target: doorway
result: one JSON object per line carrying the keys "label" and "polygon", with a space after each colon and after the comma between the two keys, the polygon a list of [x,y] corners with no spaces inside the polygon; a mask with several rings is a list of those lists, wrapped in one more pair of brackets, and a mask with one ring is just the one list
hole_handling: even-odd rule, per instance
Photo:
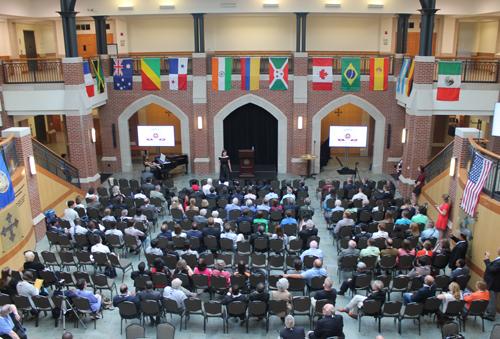
{"label": "doorway", "polygon": [[[24,37],[26,56],[26,58],[31,59],[36,59],[38,56],[36,48],[35,35],[34,31],[29,31],[25,30],[23,31]],[[28,72],[32,72],[36,71],[37,67],[37,61],[35,60],[29,60],[28,63]]]}

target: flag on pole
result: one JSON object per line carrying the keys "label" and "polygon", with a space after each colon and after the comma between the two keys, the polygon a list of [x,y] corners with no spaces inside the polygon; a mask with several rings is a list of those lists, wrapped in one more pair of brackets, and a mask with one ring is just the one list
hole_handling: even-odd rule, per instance
{"label": "flag on pole", "polygon": [[223,91],[232,89],[231,88],[232,61],[231,57],[221,57],[217,58],[212,58],[212,90],[218,90]]}
{"label": "flag on pole", "polygon": [[288,90],[288,57],[270,57],[269,60],[269,90]]}
{"label": "flag on pole", "polygon": [[[0,156],[0,210],[14,201],[15,197],[14,189],[12,183],[8,169],[4,161],[3,156]],[[5,226],[3,229],[5,233]],[[88,64],[87,67],[88,69]]]}
{"label": "flag on pole", "polygon": [[260,66],[260,57],[242,57],[241,60],[241,90],[259,90]]}
{"label": "flag on pole", "polygon": [[161,90],[160,67],[160,58],[148,58],[144,59],[141,59],[141,70],[142,86],[142,90]]}
{"label": "flag on pole", "polygon": [[113,70],[114,90],[132,90],[133,86],[133,59],[119,59],[115,58],[117,59],[113,59]]}
{"label": "flag on pole", "polygon": [[90,72],[90,69],[87,61],[84,61],[83,64],[84,77],[86,88],[87,93],[89,97],[93,97],[94,95],[94,82],[92,76]]}
{"label": "flag on pole", "polygon": [[415,62],[416,61],[412,60],[406,84],[406,95],[409,97],[411,93],[412,89],[414,74],[414,70]]}
{"label": "flag on pole", "polygon": [[169,82],[170,90],[187,90],[187,76],[188,62],[188,58],[169,58]]}
{"label": "flag on pole", "polygon": [[333,90],[332,63],[332,58],[313,58],[313,90]]}
{"label": "flag on pole", "polygon": [[459,101],[461,78],[462,62],[444,62],[440,61],[439,64],[438,87],[437,92],[437,100],[444,101]]}
{"label": "flag on pole", "polygon": [[96,76],[97,88],[97,93],[100,94],[104,92],[105,92],[105,84],[104,77],[102,69],[99,58],[98,60],[94,60],[92,61],[92,65],[94,72]]}
{"label": "flag on pole", "polygon": [[490,160],[485,158],[476,152],[475,155],[474,161],[472,165],[464,191],[460,207],[468,214],[472,217],[474,217],[479,197],[484,186],[485,182],[492,167],[493,162]]}
{"label": "flag on pole", "polygon": [[342,58],[342,72],[341,91],[360,91],[360,58]]}
{"label": "flag on pole", "polygon": [[389,58],[370,58],[370,80],[369,89],[373,91],[387,91],[388,89]]}
{"label": "flag on pole", "polygon": [[404,59],[400,74],[398,78],[397,89],[397,93],[403,94],[405,85],[406,74],[408,70],[410,63],[411,60],[409,59]]}

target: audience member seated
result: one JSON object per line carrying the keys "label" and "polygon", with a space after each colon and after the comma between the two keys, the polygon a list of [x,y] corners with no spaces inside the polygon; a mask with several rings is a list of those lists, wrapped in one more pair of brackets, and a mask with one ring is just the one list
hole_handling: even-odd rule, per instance
{"label": "audience member seated", "polygon": [[[397,266],[399,265],[399,261],[401,256],[410,255],[415,256],[415,249],[412,248],[411,242],[407,239],[404,239],[402,243],[402,247],[398,249],[398,256],[396,260],[396,264]],[[407,267],[406,267],[402,267],[400,268],[407,269]],[[401,269],[400,272],[401,274]]]}
{"label": "audience member seated", "polygon": [[184,300],[188,298],[185,293],[184,294],[181,290],[182,281],[178,278],[176,278],[172,280],[171,286],[166,286],[164,289],[163,293],[163,297],[167,299],[174,300],[176,303],[179,310],[179,311],[183,311],[185,307],[184,302]]}
{"label": "audience member seated", "polygon": [[199,253],[195,250],[191,249],[191,244],[189,240],[185,240],[184,243],[183,249],[180,254],[181,256],[185,254],[188,255],[195,255],[198,260],[199,256]]}
{"label": "audience member seated", "polygon": [[367,230],[367,225],[363,223],[361,226],[359,226],[361,230],[360,233],[356,234],[353,239],[356,243],[357,244],[358,244],[360,239],[365,238],[369,239],[370,237],[371,239],[371,234],[366,232]]}
{"label": "audience member seated", "polygon": [[151,246],[147,248],[146,247],[145,253],[159,256],[163,256],[163,251],[159,248],[158,247],[158,239],[156,238],[152,240],[151,239],[150,245],[151,243]]}
{"label": "audience member seated", "polygon": [[425,261],[424,257],[421,256],[416,259],[416,267],[412,270],[409,272],[407,276],[412,280],[421,276],[426,276],[431,274],[431,269],[430,265],[425,265]]}
{"label": "audience member seated", "polygon": [[418,238],[420,237],[420,233],[419,228],[417,223],[413,222],[410,225],[409,229],[405,231],[405,234],[406,238]]}
{"label": "audience member seated", "polygon": [[[268,220],[264,218],[264,214],[261,209],[260,211],[257,211],[255,215],[255,219],[253,219],[253,224],[265,224],[265,232],[269,232],[269,222]],[[250,223],[252,223],[251,221]]]}
{"label": "audience member seated", "polygon": [[345,211],[343,215],[343,219],[337,222],[337,223],[332,233],[334,236],[334,237],[338,238],[339,236],[340,230],[342,227],[351,226],[351,227],[354,226],[354,222],[351,218],[351,214],[349,211]]}
{"label": "audience member seated", "polygon": [[386,248],[382,249],[380,252],[380,257],[382,257],[385,255],[391,255],[395,257],[399,256],[398,255],[398,249],[393,247],[393,239],[389,238],[386,238],[385,241]]}
{"label": "audience member seated", "polygon": [[305,256],[315,256],[322,261],[323,261],[323,259],[324,255],[322,250],[318,248],[318,243],[314,240],[310,242],[310,248],[302,253],[300,256],[300,257],[303,263],[304,261]]}
{"label": "audience member seated", "polygon": [[477,300],[485,300],[489,301],[490,300],[489,295],[489,291],[486,290],[487,286],[486,282],[482,280],[478,280],[476,283],[476,287],[477,291],[475,292],[466,292],[464,293],[463,298],[466,302],[465,308],[469,309],[472,302],[472,301]]}
{"label": "audience member seated", "polygon": [[393,239],[400,239],[404,240],[406,237],[401,225],[397,224],[399,225],[394,225],[394,227],[393,231],[390,236]]}
{"label": "audience member seated", "polygon": [[337,260],[339,269],[343,268],[343,258],[347,256],[354,256],[359,257],[360,250],[356,248],[356,243],[353,239],[348,242],[348,247],[347,249],[343,249],[339,254]]}
{"label": "audience member seated", "polygon": [[255,201],[257,198],[258,197],[254,194],[253,187],[249,186],[247,190],[247,194],[244,196],[244,200],[251,200]]}
{"label": "audience member seated", "polygon": [[276,300],[276,299],[280,300],[284,300],[286,303],[286,311],[284,312],[276,313],[277,317],[278,316],[284,320],[284,317],[291,312],[292,308],[291,304],[292,300],[292,296],[290,292],[287,290],[289,286],[289,281],[284,278],[280,278],[277,283],[276,286],[278,290],[276,291],[271,291],[270,294],[270,298]]}
{"label": "audience member seated", "polygon": [[113,299],[113,306],[117,308],[119,304],[126,301],[134,303],[136,307],[137,311],[141,311],[141,307],[139,299],[136,295],[135,292],[129,292],[128,287],[125,283],[120,286],[120,294],[115,296]]}
{"label": "audience member seated", "polygon": [[255,206],[254,205],[254,200],[248,199],[246,199],[245,202],[245,206],[242,206],[241,209],[242,210],[246,208],[247,210],[255,212],[253,213],[255,214],[257,210]]}
{"label": "audience member seated", "polygon": [[271,211],[278,210],[282,212],[283,211],[283,207],[280,204],[278,199],[272,199],[271,202]]}
{"label": "audience member seated", "polygon": [[[224,298],[222,299],[221,304],[223,305],[227,305],[233,302],[237,302],[238,301],[242,302],[246,304],[248,303],[248,301],[247,297],[241,294],[239,285],[235,284],[233,286],[229,288],[229,290]],[[245,320],[244,320],[246,313],[239,316],[240,320],[240,325],[242,326],[245,324]]]}
{"label": "audience member seated", "polygon": [[123,238],[123,233],[122,231],[117,229],[117,224],[115,221],[111,221],[113,222],[110,222],[110,229],[108,229],[105,233],[105,235],[117,235],[119,238],[121,244],[123,244],[124,243]]}
{"label": "audience member seated", "polygon": [[150,220],[154,223],[156,223],[158,219],[158,212],[157,208],[153,205],[150,204],[150,200],[151,199],[148,198],[144,199],[144,204],[141,208],[144,212],[144,210],[148,210],[151,211],[152,216],[152,220]]}
{"label": "audience member seated", "polygon": [[[0,335],[2,338],[23,339],[27,339],[27,336],[20,323],[21,319],[18,313],[16,306],[10,304],[6,304],[1,307],[0,316]],[[13,319],[17,320],[14,323]]]}
{"label": "audience member seated", "polygon": [[228,223],[226,223],[224,227],[224,233],[221,233],[220,236],[221,239],[228,239],[232,240],[233,244],[233,249],[236,249],[237,247],[237,241],[238,235],[233,232],[230,224]]}
{"label": "audience member seated", "polygon": [[213,210],[211,213],[212,218],[214,219],[214,223],[219,225],[222,233],[223,230],[223,227],[224,223],[223,219],[219,217],[219,212],[217,210]]}
{"label": "audience member seated", "polygon": [[212,187],[212,182],[213,182],[211,178],[208,178],[206,184],[202,186],[202,190],[205,195],[208,195],[210,193],[210,189],[213,188],[214,188],[214,192],[216,188]]}
{"label": "audience member seated", "polygon": [[126,221],[131,220],[134,218],[128,215],[128,210],[126,209],[124,209],[121,211],[121,215],[119,219],[120,222],[128,222]]}
{"label": "audience member seated", "polygon": [[380,222],[383,220],[375,220],[375,218],[374,217],[376,212],[383,212],[385,211],[383,203],[383,201],[379,200],[378,200],[375,207],[373,207],[372,212],[372,218],[374,222]]}
{"label": "audience member seated", "polygon": [[323,314],[322,318],[318,320],[316,327],[313,331],[309,331],[307,334],[307,338],[312,339],[325,339],[336,336],[340,338],[344,338],[343,327],[343,317],[340,315],[335,315],[335,307],[331,304],[324,305],[322,310]]}
{"label": "audience member seated", "polygon": [[339,211],[344,212],[344,208],[340,205],[342,205],[342,201],[337,199],[338,200],[335,200],[334,208],[330,209],[327,205],[327,201],[330,199],[325,199],[324,206],[323,205],[324,211],[324,215],[325,219],[327,219],[331,218],[332,214],[337,211]]}
{"label": "audience member seated", "polygon": [[230,218],[230,211],[232,210],[236,210],[241,211],[240,207],[238,204],[238,199],[234,197],[231,204],[228,203],[225,208],[225,209],[227,213],[227,220],[230,221],[237,221]]}
{"label": "audience member seated", "polygon": [[199,211],[199,215],[195,215],[193,219],[194,222],[198,223],[202,223],[206,224],[208,220],[206,217],[207,213],[207,210],[203,208]]}
{"label": "audience member seated", "polygon": [[423,249],[417,252],[416,257],[425,256],[426,256],[433,257],[432,244],[429,240],[426,240],[423,245]]}
{"label": "audience member seated", "polygon": [[311,303],[313,307],[316,307],[316,304],[317,300],[332,300],[334,307],[336,303],[337,292],[335,288],[333,288],[333,280],[331,277],[327,277],[325,280],[323,285],[324,289],[319,291],[316,291],[315,295],[311,299]]}
{"label": "audience member seated", "polygon": [[174,232],[172,233],[172,237],[181,238],[187,238],[187,234],[186,233],[182,231],[182,229],[179,224],[175,224],[174,227]]}
{"label": "audience member seated", "polygon": [[357,319],[358,315],[358,310],[362,308],[364,300],[372,300],[379,301],[383,304],[385,303],[386,293],[384,290],[384,286],[383,282],[379,280],[372,281],[372,292],[368,296],[356,295],[352,298],[350,302],[343,308],[338,309],[339,312],[346,312],[351,318]]}
{"label": "audience member seated", "polygon": [[[285,249],[288,244],[288,238],[284,231],[283,227],[280,225],[276,225],[275,227],[274,234],[272,234],[271,239],[281,239],[283,242],[283,250]],[[290,237],[293,238],[295,238],[295,236]]]}
{"label": "audience member seated", "polygon": [[367,177],[363,177],[361,183],[360,188],[362,188],[364,190],[368,189],[372,190],[373,188],[369,183],[369,179]]}
{"label": "audience member seated", "polygon": [[37,271],[42,271],[45,269],[45,265],[40,262],[36,262],[34,261],[35,257],[35,254],[31,251],[27,251],[24,253],[25,261],[24,266],[23,266],[25,271],[31,269]]}
{"label": "audience member seated", "polygon": [[284,214],[285,216],[285,218],[283,218],[280,224],[280,225],[284,227],[284,225],[289,224],[293,224],[297,225],[297,220],[294,218],[292,218],[292,210],[286,210]]}
{"label": "audience member seated", "polygon": [[215,187],[210,187],[209,191],[206,193],[204,192],[206,196],[207,199],[214,199],[217,203],[217,201],[219,198],[218,194],[216,194],[216,192]]}
{"label": "audience member seated", "polygon": [[[107,245],[107,240],[103,231],[105,229],[103,228],[102,230],[96,227],[96,225],[93,221],[89,221],[87,224],[87,228],[89,229],[87,236],[97,236],[101,237],[103,245]],[[102,225],[97,225],[100,226]]]}
{"label": "audience member seated", "polygon": [[[254,246],[255,239],[262,238],[269,240],[269,235],[267,234],[265,234],[265,227],[263,226],[259,226],[257,231],[258,232],[251,234],[250,238],[250,242],[249,240],[251,246]],[[263,253],[267,252],[268,249],[256,250],[255,247],[254,248],[254,252],[259,252]]]}
{"label": "audience member seated", "polygon": [[375,247],[376,242],[375,239],[371,238],[369,238],[367,242],[367,244],[368,246],[364,249],[360,251],[359,260],[366,256],[374,256],[378,257],[380,254],[380,250],[376,245]]}
{"label": "audience member seated", "polygon": [[339,290],[337,294],[340,295],[344,295],[349,289],[354,290],[354,289],[356,285],[356,280],[358,276],[363,275],[370,275],[372,274],[371,270],[367,269],[367,268],[366,264],[362,262],[358,262],[357,267],[357,271],[353,273],[352,277],[348,279],[343,281]]}
{"label": "audience member seated", "polygon": [[143,210],[141,209],[137,209],[136,212],[135,216],[132,218],[137,222],[142,222],[145,228],[148,228],[149,224],[147,217],[143,214]]}
{"label": "audience member seated", "polygon": [[[236,222],[239,224],[243,222],[249,222],[251,225],[253,222],[253,218],[248,215],[249,213],[249,209],[247,209],[246,207],[241,210],[241,216],[236,219]],[[229,217],[229,213],[228,216],[228,221],[230,221]]]}
{"label": "audience member seated", "polygon": [[464,231],[459,233],[459,238],[456,237],[451,234],[448,236],[456,243],[452,250],[450,254],[449,267],[452,271],[456,268],[455,264],[458,259],[465,259],[466,254],[468,248],[467,235]]}
{"label": "audience member seated", "polygon": [[428,221],[428,216],[427,218],[426,213],[427,211],[425,206],[419,206],[417,210],[416,209],[416,213],[411,219],[412,222],[421,223],[425,225],[427,225]]}
{"label": "audience member seated", "polygon": [[[225,199],[236,199],[241,202],[244,200],[244,196],[242,195],[242,191],[241,187],[236,187],[234,191],[236,192],[232,195],[227,194],[227,195],[228,197]],[[223,193],[222,192],[219,196],[219,198],[222,198],[224,191],[225,188],[222,189]],[[227,189],[226,188],[226,193],[227,193]]]}
{"label": "audience member seated", "polygon": [[189,198],[192,199],[194,198],[195,200],[198,199],[205,199],[205,194],[203,193],[204,192],[199,190],[199,186],[197,184],[193,184],[191,188],[192,188],[192,192],[193,193],[189,194]]}
{"label": "audience member seated", "polygon": [[210,278],[212,274],[212,272],[211,270],[207,268],[207,264],[205,260],[206,259],[200,258],[198,261],[196,268],[195,266],[194,274],[202,274],[207,276],[208,280],[208,284],[210,287]]}
{"label": "audience member seated", "polygon": [[[152,281],[146,281],[145,284],[145,290],[138,293],[137,292],[138,299],[139,297],[140,302],[147,300],[152,300],[157,302],[160,308],[160,310],[162,309],[162,305],[160,301],[162,299],[162,295],[160,292],[156,291],[153,290],[154,286]],[[161,316],[157,316],[155,321],[154,317],[150,316],[151,324],[153,325],[157,325],[161,323]]]}
{"label": "audience member seated", "polygon": [[437,295],[438,299],[443,301],[442,311],[438,311],[437,315],[440,322],[442,324],[446,321],[448,321],[448,319],[443,319],[444,315],[445,312],[446,314],[448,303],[451,301],[459,300],[463,300],[463,298],[462,294],[460,290],[460,286],[455,282],[452,282],[449,286],[449,292],[447,292],[443,291],[441,294]]}
{"label": "audience member seated", "polygon": [[173,218],[173,220],[178,222],[182,221],[185,217],[184,210],[181,203],[179,201],[178,197],[174,197],[173,196],[171,205],[169,206],[169,210],[170,214],[172,214],[172,210],[179,210],[182,212],[183,216],[183,218]]}
{"label": "audience member seated", "polygon": [[410,225],[412,223],[410,219],[409,218],[410,212],[406,210],[402,212],[402,218],[397,220],[396,220],[395,224],[406,225]]}
{"label": "audience member seated", "polygon": [[142,188],[137,188],[136,192],[137,193],[133,195],[134,199],[142,199],[142,200],[148,197],[144,194],[144,189]]}
{"label": "audience member seated", "polygon": [[112,205],[113,210],[120,209],[127,209],[128,207],[129,206],[122,201],[124,201],[124,197],[122,195],[118,195],[114,198],[116,202]]}
{"label": "audience member seated", "polygon": [[293,197],[289,197],[291,198],[288,198],[288,204],[283,206],[283,211],[285,212],[288,210],[294,210],[295,212],[295,216],[297,219],[299,215],[298,214],[299,208],[297,204],[295,204],[295,200]]}
{"label": "audience member seated", "polygon": [[[232,198],[228,191],[227,187],[224,186],[219,192],[218,196],[219,200],[222,199],[230,200]],[[243,197],[240,198],[243,199]],[[240,190],[241,192],[241,187]]]}
{"label": "audience member seated", "polygon": [[147,275],[151,280],[151,272],[150,270],[146,268],[146,263],[144,262],[140,262],[137,267],[137,271],[132,271],[130,276],[133,281],[134,279],[134,287],[136,287],[135,283],[135,279],[139,276],[143,275]]}
{"label": "audience member seated", "polygon": [[293,192],[293,188],[289,187],[287,189],[287,193],[284,195],[283,196],[280,202],[283,206],[284,204],[284,202],[287,203],[289,198],[293,198],[294,201],[296,198]]}
{"label": "audience member seated", "polygon": [[266,305],[266,309],[268,309],[269,303],[270,295],[267,291],[266,293],[264,282],[263,284],[262,282],[257,284],[256,289],[254,292],[250,293],[249,298],[250,301],[260,301],[265,303]]}
{"label": "audience member seated", "polygon": [[287,271],[286,274],[302,274],[302,261],[299,259],[294,259],[293,264],[293,269]]}
{"label": "audience member seated", "polygon": [[391,192],[390,191],[390,186],[384,184],[382,194],[378,196],[374,197],[378,200],[389,199],[393,199],[393,196]]}
{"label": "audience member seated", "polygon": [[386,229],[386,224],[382,222],[378,224],[378,231],[372,234],[372,239],[385,238],[385,239],[389,238],[389,234],[385,231]]}
{"label": "audience member seated", "polygon": [[231,276],[230,272],[224,270],[225,268],[225,264],[224,260],[220,259],[217,259],[215,262],[215,268],[212,272],[212,276],[223,276],[226,280],[226,287],[229,288],[230,284],[230,276]]}
{"label": "audience member seated", "polygon": [[70,224],[70,226],[75,226],[75,220],[80,218],[79,217],[78,212],[74,210],[75,206],[76,206],[74,201],[71,200],[67,202],[67,209],[65,209],[64,214],[64,219],[68,220],[68,221]]}
{"label": "audience member seated", "polygon": [[[422,243],[422,244],[427,240],[431,238],[435,238],[438,239],[439,237],[439,231],[433,226],[435,226],[434,222],[429,220],[426,224],[427,225],[427,229],[426,229],[421,233],[420,238],[420,243]],[[413,217],[412,220],[413,222]]]}
{"label": "audience member seated", "polygon": [[409,303],[415,302],[424,304],[427,299],[435,296],[436,290],[436,285],[433,278],[431,275],[423,276],[417,277],[424,283],[423,287],[419,289],[416,293],[403,293],[403,305],[405,306]]}
{"label": "audience member seated", "polygon": [[74,226],[71,226],[69,230],[69,232],[71,235],[74,240],[74,235],[77,234],[87,235],[88,231],[87,229],[81,226],[81,220],[79,219],[75,219],[74,224]]}
{"label": "audience member seated", "polygon": [[91,199],[91,203],[90,201],[87,205],[87,209],[94,208],[98,210],[99,212],[99,214],[102,218],[102,210],[104,207],[98,200],[98,198],[95,194]]}
{"label": "audience member seated", "polygon": [[160,229],[160,233],[156,236],[159,237],[165,237],[169,240],[171,240],[172,236],[172,231],[169,229],[168,228],[167,221],[164,221]]}
{"label": "audience member seated", "polygon": [[91,316],[92,319],[101,319],[101,315],[98,313],[101,308],[101,297],[98,293],[94,295],[91,291],[86,291],[87,285],[86,280],[82,278],[77,280],[76,285],[76,289],[75,294],[79,297],[85,298],[89,300],[90,306],[93,313]]}
{"label": "audience member seated", "polygon": [[91,247],[91,253],[111,253],[109,247],[105,245],[103,245],[101,237],[97,235],[94,236],[93,235],[89,235],[91,238],[92,236],[94,237],[95,241],[96,244]]}
{"label": "audience member seated", "polygon": [[88,193],[87,193],[85,198],[88,199],[92,199],[92,197],[99,197],[97,196],[99,195],[95,194],[95,190],[92,186],[90,189],[89,187]]}
{"label": "audience member seated", "polygon": [[300,213],[305,213],[301,211],[307,211],[310,213],[311,217],[315,214],[314,213],[315,210],[313,206],[311,206],[311,199],[308,197],[304,199],[304,205],[299,208],[299,215],[300,217]]}
{"label": "audience member seated", "polygon": [[352,178],[348,177],[346,181],[346,185],[344,187],[343,185],[344,193],[344,197],[342,198],[347,199],[348,197],[348,192],[351,190],[355,190],[355,184],[354,186]]}
{"label": "audience member seated", "polygon": [[22,275],[22,277],[23,281],[19,282],[16,286],[17,294],[20,295],[29,297],[31,303],[31,297],[39,295],[39,291],[36,287],[35,289],[34,285],[30,282],[34,280],[33,275],[30,271],[26,270]]}
{"label": "audience member seated", "polygon": [[150,246],[150,238],[147,236],[141,231],[135,228],[135,221],[133,220],[128,220],[127,223],[128,226],[124,231],[125,234],[132,235],[135,237],[136,241],[136,245],[131,245],[130,248],[131,246],[130,253],[135,252],[136,254],[139,253],[140,249],[140,245],[144,242],[146,248]]}
{"label": "audience member seated", "polygon": [[334,186],[332,186],[332,180],[330,178],[326,178],[328,179],[325,179],[325,184],[321,190],[321,200],[323,201],[324,192],[329,192],[330,188]]}
{"label": "audience member seated", "polygon": [[455,281],[458,277],[463,275],[465,276],[469,275],[469,268],[464,266],[466,265],[466,261],[463,259],[458,259],[456,262],[456,269],[451,272],[450,277],[450,282],[451,282]]}
{"label": "audience member seated", "polygon": [[[171,279],[172,275],[168,267],[165,266],[162,258],[158,257],[154,259],[153,264],[153,268],[151,269],[151,273],[152,275],[156,273],[163,273],[166,275],[167,279]],[[167,286],[165,285],[156,285],[155,283],[155,288],[163,288]]]}
{"label": "audience member seated", "polygon": [[207,226],[203,228],[202,232],[203,236],[204,237],[209,236],[213,236],[217,239],[220,239],[220,235],[221,231],[219,227],[214,227],[215,225],[214,221],[212,217],[210,217],[207,222]]}
{"label": "audience member seated", "polygon": [[311,282],[313,277],[327,276],[327,272],[325,268],[322,267],[322,261],[318,259],[317,258],[314,262],[314,267],[308,270],[303,272],[300,274],[287,274],[283,275],[284,278],[288,278],[305,279],[308,286],[311,286]]}
{"label": "audience member seated", "polygon": [[189,199],[189,204],[185,209],[186,212],[190,210],[193,210],[198,212],[199,211],[199,207],[195,205],[196,203],[196,199],[192,198]]}
{"label": "audience member seated", "polygon": [[[394,212],[389,210],[387,210],[385,214],[384,220],[381,222],[383,222],[387,224],[394,224],[395,220],[394,219],[394,215],[398,215]],[[401,226],[400,224],[399,226]]]}

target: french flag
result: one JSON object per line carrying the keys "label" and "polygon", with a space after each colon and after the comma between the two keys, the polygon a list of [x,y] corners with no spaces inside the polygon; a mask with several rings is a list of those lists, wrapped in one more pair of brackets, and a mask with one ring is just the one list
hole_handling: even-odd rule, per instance
{"label": "french flag", "polygon": [[169,82],[170,90],[187,90],[187,78],[188,58],[169,58]]}
{"label": "french flag", "polygon": [[92,76],[90,72],[90,69],[87,61],[84,61],[83,64],[84,77],[86,88],[87,93],[89,97],[93,97],[94,95],[94,82]]}

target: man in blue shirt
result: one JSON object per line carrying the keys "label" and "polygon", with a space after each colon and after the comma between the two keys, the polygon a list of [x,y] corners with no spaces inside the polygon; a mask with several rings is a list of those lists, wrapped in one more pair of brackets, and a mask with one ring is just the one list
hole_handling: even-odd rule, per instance
{"label": "man in blue shirt", "polygon": [[240,207],[238,204],[238,199],[233,197],[232,204],[227,204],[225,208],[225,209],[227,213],[227,220],[230,221],[236,221],[231,219],[230,218],[230,211],[232,210],[236,210],[240,211]]}
{"label": "man in blue shirt", "polygon": [[280,224],[283,228],[285,224],[293,224],[297,225],[297,220],[294,218],[292,218],[292,212],[291,210],[287,210],[285,213],[285,218],[283,219],[282,220]]}
{"label": "man in blue shirt", "polygon": [[235,188],[236,193],[231,196],[232,199],[236,198],[240,201],[243,201],[244,197],[241,193],[241,187],[236,187],[236,190]]}
{"label": "man in blue shirt", "polygon": [[311,282],[313,277],[327,276],[327,272],[325,268],[322,268],[322,261],[318,259],[314,261],[314,267],[306,271],[301,274],[287,274],[283,275],[284,278],[288,278],[305,279],[308,286],[311,286]]}
{"label": "man in blue shirt", "polygon": [[[2,336],[7,335],[14,339],[26,339],[27,337],[23,330],[20,327],[19,322],[21,319],[17,312],[17,308],[13,305],[9,304],[5,304],[7,305],[2,306],[0,313],[0,335]],[[16,326],[13,320],[11,316],[15,318],[16,322]]]}
{"label": "man in blue shirt", "polygon": [[262,201],[262,204],[257,206],[256,209],[257,211],[262,210],[264,210],[268,212],[268,213],[270,212],[270,208],[268,204],[269,204],[269,200],[268,198],[264,198]]}
{"label": "man in blue shirt", "polygon": [[316,256],[319,260],[323,261],[323,259],[324,255],[322,250],[318,249],[318,243],[314,240],[310,242],[310,248],[302,253],[300,257],[301,261],[304,262],[304,257],[307,256]]}
{"label": "man in blue shirt", "polygon": [[420,241],[422,244],[427,240],[430,238],[434,238],[438,239],[439,237],[439,232],[438,230],[434,228],[434,222],[429,220],[427,223],[427,229],[422,232],[421,234]]}
{"label": "man in blue shirt", "polygon": [[407,210],[406,210],[402,212],[402,217],[401,219],[397,219],[395,223],[397,225],[409,225],[411,224],[411,220],[407,218],[410,214],[411,213]]}
{"label": "man in blue shirt", "polygon": [[287,187],[287,194],[285,194],[282,198],[280,202],[280,204],[283,204],[283,201],[287,201],[284,199],[293,198],[295,202],[295,195],[293,194],[293,190],[290,186],[288,189]]}
{"label": "man in blue shirt", "polygon": [[168,229],[167,221],[164,221],[162,226],[161,227],[161,232],[156,236],[159,237],[165,237],[169,239],[167,240],[171,240],[172,238],[172,234],[171,230]]}

